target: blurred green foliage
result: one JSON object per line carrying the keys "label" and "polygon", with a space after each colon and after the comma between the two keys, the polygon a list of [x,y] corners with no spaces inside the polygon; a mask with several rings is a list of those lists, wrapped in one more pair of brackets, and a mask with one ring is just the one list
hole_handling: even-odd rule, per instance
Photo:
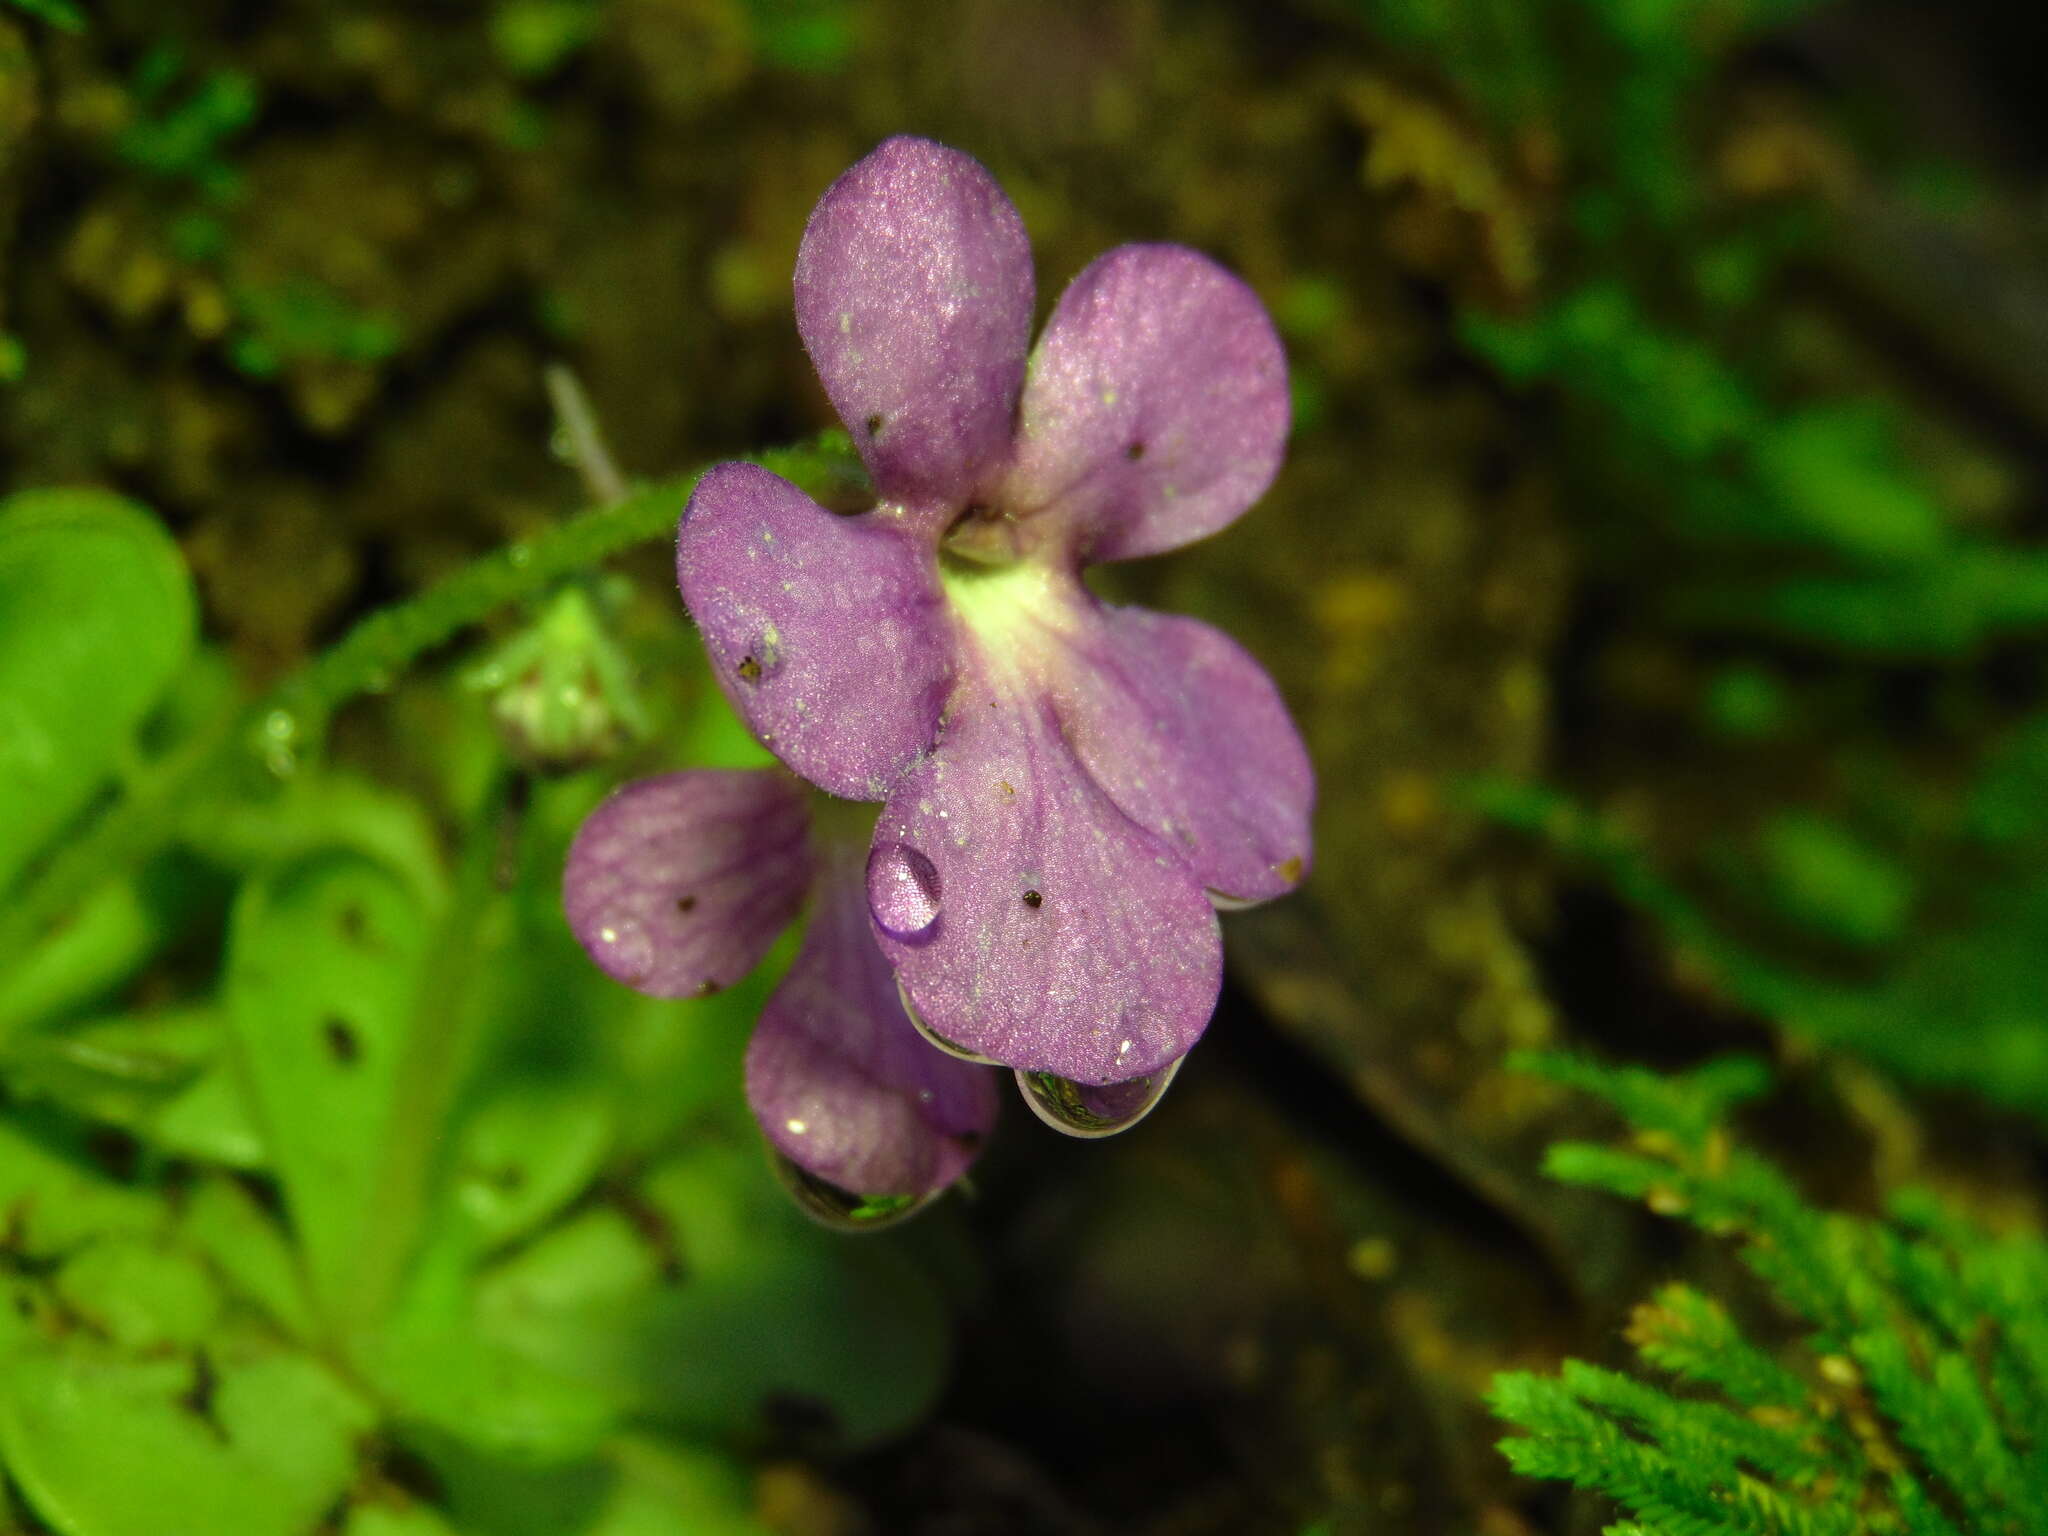
{"label": "blurred green foliage", "polygon": [[226,154],[231,143],[256,118],[261,98],[255,82],[242,72],[218,69],[185,84],[187,66],[183,51],[168,42],[149,50],[136,65],[130,85],[135,115],[115,140],[114,149],[121,159],[146,175],[171,183],[185,183],[214,201],[226,201],[241,190],[241,177]]}
{"label": "blurred green foliage", "polygon": [[492,43],[505,67],[516,76],[529,79],[545,77],[561,66],[590,40],[599,23],[599,0],[504,0],[491,14],[490,33]]}
{"label": "blurred green foliage", "polygon": [[[2040,809],[2048,800],[2037,675],[2012,661],[2048,629],[2048,557],[2020,510],[1959,504],[1942,478],[1923,404],[1875,367],[1819,362],[1809,287],[1849,210],[1889,196],[1960,219],[1970,200],[1926,201],[1927,162],[1874,151],[1851,171],[1847,149],[1737,176],[1729,64],[1819,6],[1742,0],[1443,7],[1386,2],[1348,8],[1421,66],[1446,75],[1479,119],[1496,164],[1539,148],[1556,214],[1539,228],[1539,280],[1511,299],[1458,294],[1457,336],[1552,426],[1585,582],[1622,637],[1575,685],[1609,712],[1569,742],[1554,785],[1488,783],[1477,802],[1498,820],[1533,834],[1654,921],[1687,985],[1805,1045],[1860,1055],[1911,1086],[1948,1090],[2048,1121],[2048,899]],[[1618,703],[1626,646],[1651,680]],[[1605,751],[1600,740],[1634,731],[1657,739]]]}
{"label": "blurred green foliage", "polygon": [[1627,1333],[1642,1362],[1678,1388],[1572,1359],[1556,1377],[1513,1371],[1495,1379],[1493,1408],[1520,1431],[1501,1445],[1518,1470],[1599,1491],[1636,1517],[1606,1529],[1615,1536],[1666,1530],[1707,1536],[2020,1535],[2048,1524],[2048,1335],[2038,1305],[2048,1288],[2048,1247],[2034,1236],[1997,1238],[1975,1228],[1924,1191],[1899,1195],[1882,1221],[1816,1210],[1772,1163],[1735,1145],[1722,1122],[1731,1107],[1768,1085],[1757,1063],[1731,1058],[1675,1079],[1566,1056],[1534,1056],[1528,1068],[1609,1100],[1633,1133],[1627,1142],[1554,1145],[1547,1166],[1554,1178],[1619,1195],[1738,1243],[1742,1263],[1799,1331],[1789,1350],[1759,1343],[1728,1306],[1688,1284],[1668,1284],[1634,1311]]}
{"label": "blurred green foliage", "polygon": [[8,619],[0,638],[0,890],[10,884],[39,845],[62,829],[119,772],[135,734],[186,662],[194,645],[197,606],[177,548],[147,512],[105,492],[21,492],[0,503],[0,610]]}
{"label": "blurred green foliage", "polygon": [[[1729,870],[1761,907],[1763,922],[1745,921],[1740,908],[1693,896],[1659,872],[1637,842],[1560,793],[1524,785],[1491,784],[1476,789],[1478,803],[1504,823],[1537,835],[1657,921],[1675,945],[1705,967],[1734,1004],[1775,1022],[1793,1036],[1855,1053],[1917,1085],[1962,1090],[2048,1122],[2048,890],[2040,860],[2047,847],[2035,824],[1993,853],[1951,844],[1951,866],[1977,872],[1953,917],[1908,926],[1911,885],[1898,864],[1873,851],[1838,824],[1789,813],[1770,827],[1752,867]],[[1977,798],[1978,807],[2001,805],[2013,757],[2038,749],[2029,732],[1987,778],[1999,790]],[[1803,933],[1834,941],[1861,956],[1816,956],[1798,940]]]}
{"label": "blurred green foliage", "polygon": [[253,377],[270,377],[289,362],[309,360],[364,364],[380,363],[396,355],[403,341],[399,324],[392,316],[362,312],[325,285],[299,276],[272,287],[244,286],[233,291],[239,325],[229,347],[235,366]]}
{"label": "blurred green foliage", "polygon": [[[444,677],[407,694],[433,711],[425,790],[413,794],[355,779],[302,736],[282,755],[206,717],[246,709],[193,639],[193,597],[178,553],[145,511],[103,492],[37,491],[0,503],[0,693],[9,708],[0,885],[30,892],[107,780],[179,773],[193,747],[226,740],[231,757],[132,867],[113,866],[70,916],[8,964],[0,990],[0,1465],[36,1517],[77,1536],[157,1536],[166,1529],[294,1536],[325,1517],[337,1530],[678,1536],[758,1530],[748,1480],[729,1452],[802,1424],[834,1446],[863,1446],[916,1420],[939,1387],[947,1354],[946,1297],[929,1263],[892,1239],[847,1246],[792,1207],[760,1151],[739,1092],[740,1052],[768,978],[704,1003],[658,1004],[615,987],[589,966],[558,917],[566,842],[610,775],[531,776],[494,728],[488,699]],[[555,596],[516,653],[544,674],[587,666],[597,609]],[[539,597],[569,551],[605,547],[577,529],[438,598],[474,614],[510,572]],[[356,650],[394,657],[450,621],[391,615]],[[175,943],[187,957],[143,1000],[125,985]],[[334,689],[364,677],[345,647],[312,681]],[[665,719],[683,740],[731,729]],[[701,712],[727,714],[700,678]]]}
{"label": "blurred green foliage", "polygon": [[6,0],[7,4],[25,15],[48,23],[66,32],[79,32],[85,29],[85,14],[70,0]]}

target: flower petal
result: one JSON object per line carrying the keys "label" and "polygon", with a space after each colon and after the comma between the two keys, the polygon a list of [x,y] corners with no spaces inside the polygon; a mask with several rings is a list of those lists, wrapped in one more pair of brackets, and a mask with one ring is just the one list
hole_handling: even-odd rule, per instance
{"label": "flower petal", "polygon": [[1034,295],[1030,247],[1018,213],[987,170],[969,156],[928,140],[901,136],[889,139],[839,177],[813,208],[794,273],[797,326],[818,374],[884,497],[948,518],[970,499],[980,479],[1007,451],[1029,341]]}
{"label": "flower petal", "polygon": [[898,844],[922,854],[935,872],[936,919],[921,931],[900,938],[878,923],[881,945],[927,1029],[960,1048],[1006,1065],[1096,1085],[1146,1075],[1185,1053],[1206,1027],[1220,989],[1221,951],[1217,919],[1199,884],[1177,853],[1119,811],[1082,769],[1065,741],[1051,700],[1012,678],[991,678],[984,662],[956,693],[937,751],[903,778],[876,827],[877,845]]}
{"label": "flower petal", "polygon": [[1015,516],[1050,515],[1066,525],[1084,562],[1130,558],[1171,549],[1209,535],[1229,524],[1265,491],[1279,467],[1289,423],[1288,383],[1282,346],[1258,297],[1238,278],[1194,250],[1172,245],[1125,245],[1098,257],[1066,290],[1041,336],[1022,397],[1016,459],[999,499]]}
{"label": "flower petal", "polygon": [[882,511],[847,517],[828,512],[794,486],[758,466],[730,462],[705,474],[687,506],[678,535],[678,580],[727,696],[760,740],[798,774],[830,793],[853,799],[882,799],[903,767],[932,742],[950,677],[953,646],[930,549]]}
{"label": "flower petal", "polygon": [[1198,621],[1137,608],[1108,608],[1091,603],[1058,633],[1068,650],[1067,736],[1089,773],[1123,812],[1179,852],[1212,895],[1236,906],[1272,899],[1298,886],[1310,863],[1314,777],[1307,751],[1275,686],[1257,662],[1228,636]]}
{"label": "flower petal", "polygon": [[801,789],[779,770],[690,770],[628,783],[586,817],[570,848],[564,874],[564,904],[571,930],[595,962],[613,978],[650,996],[704,996],[744,977],[794,918],[810,886],[815,866],[808,835],[809,812]]}
{"label": "flower petal", "polygon": [[946,1057],[920,1039],[904,1013],[891,972],[869,928],[858,861],[847,860],[833,869],[822,882],[800,954],[763,1011],[747,1051],[746,1078],[748,1099],[771,1144],[803,1170],[841,1189],[869,1196],[924,1195],[951,1185],[971,1165],[998,1112],[994,1073]]}

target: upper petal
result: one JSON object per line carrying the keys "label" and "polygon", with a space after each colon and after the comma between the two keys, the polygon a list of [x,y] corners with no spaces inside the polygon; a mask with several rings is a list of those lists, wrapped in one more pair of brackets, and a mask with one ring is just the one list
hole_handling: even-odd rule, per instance
{"label": "upper petal", "polygon": [[770,1142],[799,1167],[841,1189],[869,1196],[928,1194],[955,1182],[974,1159],[998,1112],[993,1072],[946,1057],[918,1036],[904,1012],[895,981],[869,927],[857,860],[846,860],[822,879],[800,953],[761,1015],[746,1056],[748,1099]]}
{"label": "upper petal", "polygon": [[1021,400],[1016,456],[1000,498],[1018,516],[1050,516],[1065,525],[1083,561],[1122,559],[1163,551],[1205,537],[1232,522],[1266,489],[1279,467],[1290,420],[1284,351],[1263,306],[1248,285],[1199,252],[1173,245],[1125,245],[1098,257],[1064,292],[1039,342]]}
{"label": "upper petal", "polygon": [[1200,621],[1133,608],[1106,608],[1086,600],[1055,633],[1065,652],[1067,736],[1087,770],[1126,815],[1156,833],[1181,854],[1213,896],[1234,905],[1272,899],[1299,884],[1310,864],[1314,777],[1307,751],[1273,682],[1255,660],[1230,638]]}
{"label": "upper petal", "polygon": [[920,138],[895,136],[843,173],[814,207],[801,244],[794,280],[797,326],[817,372],[884,497],[947,516],[967,502],[981,476],[1007,451],[1029,341],[1034,295],[1030,245],[1017,212],[985,167],[957,150]]}
{"label": "upper petal", "polygon": [[937,911],[929,925],[900,936],[878,922],[881,945],[927,1029],[957,1046],[1005,1065],[1098,1085],[1143,1076],[1181,1056],[1204,1031],[1220,989],[1221,951],[1217,920],[1197,878],[1173,849],[1125,816],[1087,775],[1064,740],[1052,702],[1014,677],[994,674],[983,659],[955,694],[937,751],[903,778],[876,827],[877,849],[900,844],[929,860]]}
{"label": "upper petal", "polygon": [[699,481],[679,528],[677,566],[682,596],[698,624],[724,692],[760,740],[800,775],[833,795],[882,800],[901,769],[932,742],[952,668],[952,643],[930,548],[883,511],[845,517],[827,511],[780,477],[749,463],[717,465]]}
{"label": "upper petal", "polygon": [[815,873],[803,790],[778,770],[690,770],[636,781],[617,790],[585,819],[570,848],[564,872],[564,906],[572,932],[597,964],[615,979],[657,998],[702,995],[734,983],[749,972],[798,912]]}

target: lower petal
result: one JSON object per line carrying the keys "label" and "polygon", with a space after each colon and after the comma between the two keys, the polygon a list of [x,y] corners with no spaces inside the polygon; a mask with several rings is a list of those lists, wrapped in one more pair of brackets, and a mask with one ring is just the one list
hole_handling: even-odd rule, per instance
{"label": "lower petal", "polygon": [[931,922],[906,936],[878,922],[881,943],[918,1015],[932,1032],[966,1050],[1005,1065],[1095,1085],[1151,1074],[1186,1053],[1208,1024],[1220,989],[1221,951],[1218,922],[1198,880],[1175,850],[1123,814],[1084,771],[1065,739],[1052,701],[1024,680],[995,674],[983,664],[955,693],[937,750],[902,780],[876,827],[876,848],[902,847],[928,863],[937,910]]}
{"label": "lower petal", "polygon": [[742,979],[795,917],[808,891],[816,867],[809,840],[809,814],[802,789],[779,770],[706,770],[642,779],[620,788],[587,817],[572,843],[564,870],[564,906],[571,929],[595,962],[615,979],[650,996],[704,996]]}
{"label": "lower petal", "polygon": [[846,517],[824,510],[796,487],[756,465],[737,463],[716,466],[699,481],[679,528],[677,564],[681,593],[701,632],[722,688],[757,737],[798,774],[832,795],[880,801],[902,768],[931,743],[950,675],[952,648],[930,549],[882,510]]}
{"label": "lower petal", "polygon": [[841,859],[821,883],[800,954],[762,1013],[748,1050],[746,1073],[748,1099],[771,1144],[806,1173],[839,1189],[865,1196],[921,1196],[941,1190],[957,1180],[974,1159],[997,1114],[996,1083],[991,1071],[945,1057],[918,1037],[901,1007],[895,981],[869,927],[858,860]]}

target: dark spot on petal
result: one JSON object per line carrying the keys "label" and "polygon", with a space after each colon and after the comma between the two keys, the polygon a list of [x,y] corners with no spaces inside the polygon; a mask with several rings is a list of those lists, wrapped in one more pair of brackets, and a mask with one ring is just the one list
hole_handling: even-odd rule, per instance
{"label": "dark spot on petal", "polygon": [[1291,884],[1299,881],[1303,872],[1303,858],[1297,854],[1275,867],[1275,872],[1285,881]]}
{"label": "dark spot on petal", "polygon": [[868,416],[864,423],[866,432],[871,440],[878,435],[884,424],[884,416],[877,413]]}
{"label": "dark spot on petal", "polygon": [[706,978],[699,983],[695,990],[693,995],[698,998],[704,998],[712,996],[720,990],[720,986],[714,979]]}
{"label": "dark spot on petal", "polygon": [[337,1063],[343,1066],[353,1066],[361,1057],[361,1044],[355,1029],[341,1016],[331,1015],[323,1021],[322,1034],[328,1052]]}
{"label": "dark spot on petal", "polygon": [[1124,451],[1124,455],[1127,460],[1135,462],[1143,458],[1146,451],[1146,444],[1142,441],[1133,441],[1127,445]]}
{"label": "dark spot on petal", "polygon": [[1043,905],[1044,897],[1037,889],[1027,889],[1023,894],[1022,899],[1027,906],[1037,910]]}
{"label": "dark spot on petal", "polygon": [[761,663],[750,654],[742,657],[736,668],[736,672],[741,679],[750,683],[756,682],[762,674]]}
{"label": "dark spot on petal", "polygon": [[676,909],[679,913],[686,914],[691,913],[697,906],[697,896],[687,894],[677,897],[675,904]]}
{"label": "dark spot on petal", "polygon": [[1006,780],[998,780],[998,786],[1005,799],[1014,798],[1015,788]]}

